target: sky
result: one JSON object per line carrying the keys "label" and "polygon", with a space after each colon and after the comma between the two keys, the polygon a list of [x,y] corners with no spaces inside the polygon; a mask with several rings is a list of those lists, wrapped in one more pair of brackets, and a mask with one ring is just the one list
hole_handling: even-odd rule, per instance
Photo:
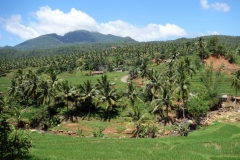
{"label": "sky", "polygon": [[7,46],[14,46],[25,41],[45,34],[54,33],[59,35],[63,35],[71,31],[80,30],[85,30],[107,34],[111,34],[124,37],[128,36],[140,42],[166,40],[171,40],[183,37],[190,38],[208,35],[221,35],[240,36],[240,21],[238,17],[240,16],[240,0],[40,0],[36,1],[26,0],[0,0],[0,47]]}

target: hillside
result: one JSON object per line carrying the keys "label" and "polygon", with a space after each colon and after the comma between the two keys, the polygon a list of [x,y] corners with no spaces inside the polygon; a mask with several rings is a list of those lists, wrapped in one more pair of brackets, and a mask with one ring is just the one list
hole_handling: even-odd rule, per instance
{"label": "hillside", "polygon": [[216,70],[220,69],[222,71],[229,73],[234,73],[235,71],[240,69],[240,67],[236,64],[229,63],[228,60],[223,57],[219,57],[217,58],[212,56],[211,55],[208,59],[204,60],[206,65],[208,66],[212,65],[213,69]]}
{"label": "hillside", "polygon": [[14,49],[23,50],[49,49],[67,46],[79,44],[85,44],[104,43],[133,43],[138,42],[133,39],[129,37],[123,37],[107,34],[109,35],[102,34],[98,32],[91,32],[84,30],[79,30],[77,31],[69,32],[62,36],[58,35],[54,33],[52,34],[43,35],[33,39],[28,40],[22,43],[15,46],[14,45]]}
{"label": "hillside", "polygon": [[[202,36],[203,39],[205,39],[203,40],[207,42],[208,41],[213,37],[217,37],[219,41],[220,44],[225,44],[238,45],[240,42],[240,36],[236,36],[220,35],[211,35],[209,36]],[[199,37],[194,37],[196,38],[181,38],[174,40],[167,41],[167,42],[176,43],[185,43],[195,41],[195,42],[197,41]]]}
{"label": "hillside", "polygon": [[[60,36],[56,34],[52,34],[44,35],[34,39],[26,41],[14,47],[6,46],[0,48],[0,59],[21,59],[31,57],[38,57],[60,55],[67,55],[72,53],[76,51],[82,52],[103,50],[111,48],[113,46],[120,48],[127,46],[137,46],[142,48],[143,50],[147,50],[146,46],[147,47],[151,45],[156,46],[158,54],[161,53],[162,56],[166,54],[166,49],[172,48],[172,45],[175,44],[181,45],[184,47],[189,45],[191,52],[197,52],[197,45],[198,37],[192,38],[180,38],[175,40],[167,41],[138,42],[129,37],[125,37],[125,38],[112,35],[106,35],[96,32],[90,32],[81,30],[79,31],[70,32],[63,36]],[[218,44],[222,45],[225,48],[232,48],[234,53],[238,47],[240,43],[240,36],[211,35],[213,36],[204,36],[203,39],[206,45],[211,38],[216,36],[219,39]]]}

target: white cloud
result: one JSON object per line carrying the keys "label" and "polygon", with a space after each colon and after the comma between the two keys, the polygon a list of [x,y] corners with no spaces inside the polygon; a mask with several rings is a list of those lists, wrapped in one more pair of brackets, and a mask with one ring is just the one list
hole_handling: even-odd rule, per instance
{"label": "white cloud", "polygon": [[226,12],[228,12],[230,10],[230,6],[229,6],[225,3],[220,3],[216,2],[212,4],[208,4],[208,0],[200,0],[201,7],[206,10],[210,8],[211,8],[215,10]]}
{"label": "white cloud", "polygon": [[22,19],[20,15],[14,15],[9,19],[5,20],[5,26],[6,30],[16,35],[25,40],[39,36],[45,34],[52,33],[56,33],[62,35],[70,31],[78,30],[83,29],[90,31],[97,31],[104,34],[111,34],[121,36],[129,36],[139,41],[148,41],[162,39],[167,39],[170,37],[179,37],[186,36],[187,34],[184,29],[174,24],[168,24],[164,25],[158,24],[149,24],[144,27],[139,27],[120,20],[112,21],[105,23],[98,23],[91,17],[85,13],[81,11],[77,10],[73,8],[67,14],[57,9],[53,10],[47,6],[43,6],[38,11],[31,14],[36,21],[30,21],[28,25],[23,25]]}
{"label": "white cloud", "polygon": [[220,35],[220,33],[216,31],[208,31],[208,33],[207,31],[208,35]]}
{"label": "white cloud", "polygon": [[215,3],[211,5],[213,9],[214,8],[216,10],[223,11],[224,12],[228,12],[230,10],[230,6],[226,5],[228,4],[223,3],[219,3],[215,2]]}
{"label": "white cloud", "polygon": [[65,13],[57,9],[53,11],[50,7],[46,6],[45,7],[41,7],[36,13],[33,13],[34,17],[36,18],[37,22],[31,22],[30,25],[33,28],[38,31],[38,33],[42,34],[49,33],[57,33],[62,35],[67,32],[79,29],[84,29],[93,30],[95,29],[97,24],[94,19],[89,16],[85,13],[81,11],[79,11],[73,8],[67,13]]}
{"label": "white cloud", "polygon": [[112,34],[120,36],[129,36],[139,41],[148,41],[160,39],[167,39],[168,37],[175,36],[185,36],[187,35],[184,29],[181,28],[176,25],[172,24],[161,25],[159,24],[150,24],[145,27],[139,28],[141,27],[134,26],[128,23],[124,22],[120,20],[116,20],[118,21],[107,22],[109,23],[103,23],[99,25],[98,26],[98,31],[105,34]]}
{"label": "white cloud", "polygon": [[191,34],[191,31],[188,35],[189,38],[193,38],[205,36],[214,35],[220,35],[222,34],[216,31],[207,31],[205,32],[192,32]]}
{"label": "white cloud", "polygon": [[203,9],[209,9],[210,6],[209,5],[207,0],[201,0],[200,3]]}
{"label": "white cloud", "polygon": [[39,36],[39,33],[32,28],[27,26],[22,25],[21,22],[21,15],[13,15],[11,18],[6,20],[6,30],[14,34],[19,36],[21,38],[27,40],[25,39],[30,39],[30,38]]}

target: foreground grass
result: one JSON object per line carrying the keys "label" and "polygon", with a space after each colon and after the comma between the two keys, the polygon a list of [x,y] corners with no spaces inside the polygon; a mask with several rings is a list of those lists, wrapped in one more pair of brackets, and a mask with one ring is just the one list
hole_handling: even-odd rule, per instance
{"label": "foreground grass", "polygon": [[240,129],[237,125],[233,125],[220,123],[216,123],[213,125],[204,129],[190,133],[188,137],[170,137],[151,139],[136,139],[126,138],[122,139],[94,138],[76,138],[68,136],[64,136],[51,134],[30,133],[33,140],[33,147],[30,151],[30,155],[28,159],[51,160],[60,160],[99,159],[107,160],[108,159],[159,159],[192,159],[240,159]]}

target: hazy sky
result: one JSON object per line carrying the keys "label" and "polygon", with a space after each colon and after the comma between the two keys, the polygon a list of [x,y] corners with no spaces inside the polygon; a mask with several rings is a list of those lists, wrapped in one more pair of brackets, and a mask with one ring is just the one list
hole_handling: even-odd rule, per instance
{"label": "hazy sky", "polygon": [[44,34],[55,33],[62,35],[70,31],[78,30],[82,29],[90,31],[97,31],[104,34],[111,34],[125,37],[129,36],[136,40],[141,41],[166,40],[184,37],[195,37],[214,34],[231,35],[240,36],[240,21],[238,17],[240,16],[240,0],[40,0],[36,1],[24,0],[0,0],[0,47],[5,45],[14,46],[26,40],[34,38]]}

